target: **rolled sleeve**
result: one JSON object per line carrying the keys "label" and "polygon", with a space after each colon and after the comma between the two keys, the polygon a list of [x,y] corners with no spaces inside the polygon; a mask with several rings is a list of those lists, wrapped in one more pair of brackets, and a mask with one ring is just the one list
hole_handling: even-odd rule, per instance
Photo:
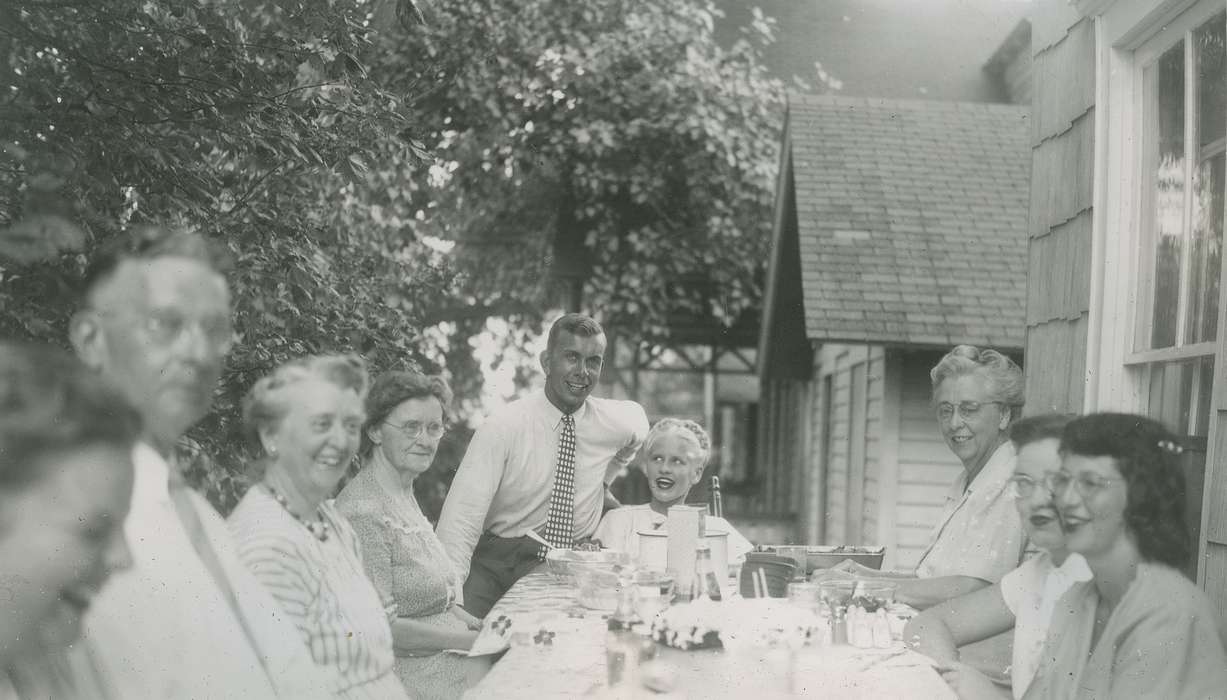
{"label": "rolled sleeve", "polygon": [[441,514],[436,532],[451,561],[461,587],[468,576],[472,554],[482,533],[486,519],[506,462],[505,449],[496,431],[487,424],[477,430],[468,448],[451,486]]}

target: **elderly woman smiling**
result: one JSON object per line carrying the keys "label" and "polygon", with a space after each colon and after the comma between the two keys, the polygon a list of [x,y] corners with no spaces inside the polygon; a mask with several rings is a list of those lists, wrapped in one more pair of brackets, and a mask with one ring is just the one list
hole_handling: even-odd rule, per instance
{"label": "elderly woman smiling", "polygon": [[894,578],[898,584],[897,600],[923,609],[995,583],[1020,564],[1024,543],[1023,531],[1008,486],[1014,471],[1016,454],[1006,432],[1022,402],[1023,376],[1020,368],[1006,356],[994,350],[961,345],[950,351],[931,371],[934,413],[943,439],[963,465],[963,472],[951,485],[941,517],[913,574],[887,574],[856,566],[840,567],[862,578]]}
{"label": "elderly woman smiling", "polygon": [[303,636],[316,663],[331,679],[333,692],[340,698],[384,699],[408,697],[393,673],[392,637],[382,601],[363,571],[359,541],[351,525],[326,499],[334,492],[358,448],[368,378],[364,363],[355,356],[317,356],[288,362],[255,384],[244,402],[244,419],[253,439],[266,456],[264,479],[249,490],[228,520],[241,558],[270,591]]}
{"label": "elderly woman smiling", "polygon": [[394,601],[392,632],[396,655],[396,672],[406,689],[418,700],[455,698],[487,668],[485,661],[443,652],[470,649],[480,629],[480,621],[455,604],[461,586],[446,553],[412,493],[414,480],[431,466],[445,429],[452,393],[443,379],[410,372],[391,372],[377,377],[366,402],[368,418],[363,430],[363,468],[338,496],[337,505],[353,524],[363,545],[365,569],[384,599]]}
{"label": "elderly woman smiling", "polygon": [[0,591],[4,592],[5,604],[0,606],[0,697],[100,697],[101,689],[72,669],[70,678],[41,663],[80,636],[81,617],[112,572],[132,565],[121,527],[129,508],[133,479],[131,452],[140,430],[140,418],[116,392],[74,360],[52,348],[0,343],[0,498]]}

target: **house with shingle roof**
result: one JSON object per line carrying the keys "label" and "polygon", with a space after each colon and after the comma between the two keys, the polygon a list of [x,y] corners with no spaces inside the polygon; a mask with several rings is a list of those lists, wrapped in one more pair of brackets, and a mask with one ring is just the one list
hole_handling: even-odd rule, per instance
{"label": "house with shingle roof", "polygon": [[1020,358],[1024,343],[1031,138],[1028,108],[1019,105],[880,98],[794,95],[790,98],[783,140],[772,247],[759,347],[762,410],[767,427],[768,488],[800,501],[796,539],[809,543],[880,544],[888,546],[887,567],[907,569],[916,563],[940,514],[946,490],[962,467],[943,442],[929,407],[929,370],[952,346],[963,343],[997,348]]}

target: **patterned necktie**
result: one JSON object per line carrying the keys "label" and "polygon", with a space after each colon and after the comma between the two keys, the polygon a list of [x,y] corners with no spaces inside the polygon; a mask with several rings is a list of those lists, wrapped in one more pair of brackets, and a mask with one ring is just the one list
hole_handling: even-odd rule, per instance
{"label": "patterned necktie", "polygon": [[574,418],[570,414],[562,416],[563,429],[560,437],[557,464],[544,534],[544,538],[555,547],[570,548],[573,544],[573,518],[575,463],[575,443]]}

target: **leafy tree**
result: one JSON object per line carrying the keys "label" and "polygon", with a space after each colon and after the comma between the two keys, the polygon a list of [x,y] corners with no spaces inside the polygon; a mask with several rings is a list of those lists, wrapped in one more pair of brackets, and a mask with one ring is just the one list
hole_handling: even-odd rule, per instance
{"label": "leafy tree", "polygon": [[396,30],[395,12],[410,22],[413,6],[379,7],[367,0],[218,2],[207,0],[33,0],[0,4],[0,55],[4,60],[0,118],[0,334],[63,343],[73,284],[90,249],[131,223],[148,220],[177,222],[199,230],[226,245],[238,262],[231,283],[236,302],[236,326],[241,336],[217,396],[215,412],[193,433],[217,465],[199,464],[192,473],[223,510],[232,504],[243,485],[242,452],[236,440],[236,405],[253,380],[290,356],[349,348],[365,353],[376,368],[417,363],[421,311],[450,293],[450,277],[444,256],[409,236],[415,171],[421,166],[422,147],[410,138],[411,112],[405,91],[390,89],[369,71],[377,25]]}
{"label": "leafy tree", "polygon": [[463,275],[462,295],[429,319],[453,321],[460,337],[477,331],[486,315],[517,315],[539,324],[542,310],[557,305],[558,290],[550,284],[561,276],[583,284],[584,307],[601,311],[606,322],[634,339],[667,336],[670,319],[682,314],[729,325],[760,300],[760,276],[769,238],[784,90],[763,68],[760,50],[774,39],[771,24],[757,11],[742,38],[728,48],[718,46],[713,29],[721,14],[706,0],[643,3],[632,0],[453,0],[434,4],[426,24],[412,29],[409,39],[389,46],[382,66],[412,91],[419,125],[435,125],[421,135],[437,160],[417,181],[425,199],[414,227],[418,233],[458,242],[456,264]]}

